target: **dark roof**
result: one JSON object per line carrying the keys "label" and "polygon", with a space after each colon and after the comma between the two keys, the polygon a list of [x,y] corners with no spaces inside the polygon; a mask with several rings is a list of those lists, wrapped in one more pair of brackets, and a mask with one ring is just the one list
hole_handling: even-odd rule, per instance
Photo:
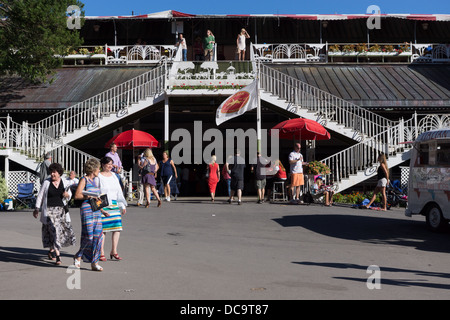
{"label": "dark roof", "polygon": [[54,81],[50,84],[46,84],[34,85],[18,77],[0,77],[0,112],[4,112],[12,110],[17,111],[21,110],[29,112],[36,110],[42,111],[43,110],[53,111],[68,107],[92,97],[100,93],[148,71],[150,68],[138,67],[97,67],[93,68],[77,67],[72,68],[63,68],[58,70],[54,76]]}
{"label": "dark roof", "polygon": [[362,65],[328,65],[272,65],[272,67],[300,80],[360,106],[370,108],[384,108],[409,107],[425,109],[432,107],[443,107],[450,111],[450,65],[408,65],[404,64]]}

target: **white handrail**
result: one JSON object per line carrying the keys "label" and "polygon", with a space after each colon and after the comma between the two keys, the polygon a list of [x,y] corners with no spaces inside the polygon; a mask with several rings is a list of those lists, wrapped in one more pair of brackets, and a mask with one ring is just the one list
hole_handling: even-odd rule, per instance
{"label": "white handrail", "polygon": [[55,139],[47,135],[40,133],[33,129],[26,123],[22,125],[12,121],[8,116],[6,128],[7,132],[3,135],[6,137],[5,145],[12,149],[20,152],[28,158],[32,159],[36,162],[42,162],[42,158],[45,153],[50,153],[52,157],[52,161],[61,164],[66,171],[73,170],[80,174],[82,174],[84,170],[84,165],[87,160],[94,157],[73,147],[66,145]]}
{"label": "white handrail", "polygon": [[[411,138],[411,133],[415,132],[416,129],[413,117],[411,119],[405,122],[402,120],[396,125],[380,133],[375,136],[346,149],[320,161],[328,166],[331,172],[329,177],[331,181],[339,183],[343,179],[348,178],[353,174],[363,171],[370,170],[365,175],[369,175],[374,172],[378,157],[383,152],[387,158],[408,150],[412,148],[412,144],[405,144],[406,138]],[[410,132],[409,136],[404,135]]]}
{"label": "white handrail", "polygon": [[260,88],[264,90],[280,97],[295,106],[313,111],[318,115],[325,117],[329,121],[334,121],[358,132],[361,136],[370,137],[374,136],[384,131],[397,123],[383,117],[327,92],[299,80],[277,70],[260,63]]}
{"label": "white handrail", "polygon": [[76,104],[53,115],[35,123],[29,125],[30,128],[38,132],[56,139],[83,127],[89,127],[96,123],[106,115],[126,113],[127,108],[132,104],[152,96],[162,93],[166,88],[166,72],[167,68],[165,64],[114,87],[86,100]]}

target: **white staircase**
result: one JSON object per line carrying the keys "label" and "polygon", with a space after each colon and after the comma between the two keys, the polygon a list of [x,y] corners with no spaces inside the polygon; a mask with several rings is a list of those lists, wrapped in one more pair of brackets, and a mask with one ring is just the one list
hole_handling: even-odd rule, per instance
{"label": "white staircase", "polygon": [[414,118],[405,122],[402,118],[398,124],[371,138],[365,140],[357,144],[321,161],[329,166],[331,172],[328,182],[337,183],[338,187],[336,191],[341,192],[355,185],[375,176],[377,173],[378,162],[377,160],[381,150],[386,155],[387,159],[388,167],[391,168],[399,165],[405,161],[410,159],[411,154],[412,144],[406,144],[405,142],[414,140],[417,130],[414,122]]}
{"label": "white staircase", "polygon": [[29,125],[29,128],[37,132],[58,140],[64,144],[68,144],[86,135],[94,132],[100,128],[113,124],[116,121],[137,113],[159,102],[164,100],[164,94],[166,89],[167,73],[167,64],[164,64],[152,70],[77,104],[40,121]]}
{"label": "white staircase", "polygon": [[52,157],[52,161],[60,163],[66,170],[74,170],[78,173],[82,174],[84,163],[90,158],[95,158],[95,157],[63,143],[55,139],[32,129],[25,123],[21,125],[15,122],[8,116],[5,123],[1,122],[0,134],[3,148],[2,155],[6,156],[11,160],[20,164],[32,171],[35,171],[39,163],[43,161],[43,154],[50,153]]}
{"label": "white staircase", "polygon": [[[388,166],[393,167],[409,159],[410,147],[404,144],[405,137],[413,141],[412,131],[417,134],[417,119],[413,120],[394,122],[298,80],[265,65],[259,64],[259,77],[262,99],[297,116],[317,121],[329,129],[357,141],[357,144],[330,157],[323,160],[331,169],[330,182],[338,183],[340,192],[375,175],[374,165],[380,152],[384,152],[388,157]],[[83,172],[83,164],[92,156],[67,145],[70,143],[101,128],[145,109],[164,99],[167,87],[169,71],[166,63],[146,73],[36,123],[20,125],[11,121],[8,116],[7,127],[2,137],[8,150],[9,159],[20,163],[35,171],[38,162],[42,161],[42,154],[51,151],[54,161],[61,163],[66,170],[74,170],[79,173]]]}
{"label": "white staircase", "polygon": [[261,94],[262,99],[297,116],[317,121],[329,129],[346,136],[359,142],[371,137],[375,136],[398,123],[390,120],[333,95],[265,65],[261,64],[259,73]]}
{"label": "white staircase", "polygon": [[301,81],[265,65],[259,65],[260,93],[261,99],[287,111],[296,116],[317,121],[327,128],[337,133],[357,141],[357,144],[328,158],[321,160],[331,168],[331,174],[328,178],[328,183],[337,183],[340,192],[376,175],[377,159],[381,152],[385,153],[388,159],[388,164],[390,168],[397,166],[410,158],[410,146],[405,145],[405,133],[417,131],[412,119],[406,122],[402,120],[396,122],[392,121]]}

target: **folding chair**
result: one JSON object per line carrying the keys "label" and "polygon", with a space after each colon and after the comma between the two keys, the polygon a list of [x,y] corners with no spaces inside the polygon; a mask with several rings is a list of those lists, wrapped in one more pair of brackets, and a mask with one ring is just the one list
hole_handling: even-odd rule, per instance
{"label": "folding chair", "polygon": [[34,183],[20,183],[22,184],[18,184],[18,194],[15,198],[16,202],[15,210],[18,206],[23,205],[29,208],[34,208],[36,202],[36,198],[34,194]]}

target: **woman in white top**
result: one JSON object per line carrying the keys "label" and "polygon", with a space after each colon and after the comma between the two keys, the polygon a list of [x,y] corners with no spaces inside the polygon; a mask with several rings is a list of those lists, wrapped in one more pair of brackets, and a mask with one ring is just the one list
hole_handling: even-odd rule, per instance
{"label": "woman in white top", "polygon": [[246,41],[246,39],[250,38],[249,34],[247,32],[243,27],[237,37],[237,49],[239,60],[241,61],[245,59]]}
{"label": "woman in white top", "polygon": [[[107,194],[109,203],[109,205],[101,210],[104,215],[102,219],[104,236],[108,232],[112,232],[112,248],[110,254],[110,259],[122,260],[122,258],[118,255],[117,250],[120,234],[122,230],[122,217],[126,212],[127,203],[123,194],[117,175],[111,171],[113,167],[113,159],[109,157],[105,157],[100,160],[102,170],[98,176],[100,183],[100,190],[102,194]],[[105,261],[106,259],[104,255],[104,242],[103,240],[100,260]]]}

